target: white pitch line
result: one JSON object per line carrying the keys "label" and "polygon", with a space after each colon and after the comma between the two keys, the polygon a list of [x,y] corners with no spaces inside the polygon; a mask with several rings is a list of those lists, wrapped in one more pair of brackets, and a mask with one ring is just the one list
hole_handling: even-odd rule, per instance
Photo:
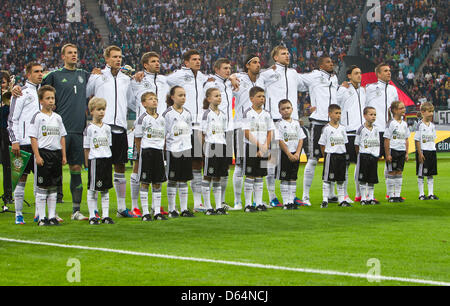
{"label": "white pitch line", "polygon": [[257,268],[288,271],[306,273],[326,275],[350,277],[357,278],[370,279],[374,281],[378,280],[393,281],[441,286],[450,286],[450,282],[432,281],[434,280],[415,279],[386,276],[368,276],[367,274],[359,273],[352,273],[336,271],[304,268],[298,268],[250,263],[199,258],[149,253],[129,251],[125,250],[102,248],[73,245],[60,244],[54,243],[35,241],[13,239],[0,237],[0,241],[27,244],[58,247],[65,248],[98,251],[129,255],[150,257],[168,259],[181,260],[197,262],[201,262],[219,264]]}

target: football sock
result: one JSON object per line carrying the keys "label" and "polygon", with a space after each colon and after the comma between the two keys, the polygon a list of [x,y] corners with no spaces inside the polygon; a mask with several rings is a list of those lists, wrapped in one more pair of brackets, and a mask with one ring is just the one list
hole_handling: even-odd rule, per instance
{"label": "football sock", "polygon": [[188,209],[188,186],[186,182],[179,182],[178,184],[180,203],[180,208],[181,212],[182,212]]}
{"label": "football sock", "polygon": [[330,182],[324,181],[323,180],[322,192],[323,198],[323,202],[328,202],[328,198],[330,186]]}
{"label": "football sock", "polygon": [[245,204],[245,206],[252,206],[252,196],[254,188],[254,179],[246,178],[245,177],[244,186]]}
{"label": "football sock", "polygon": [[211,182],[205,179],[203,179],[202,184],[202,192],[204,203],[206,209],[212,209],[210,195],[210,188]]}
{"label": "football sock", "polygon": [[308,159],[306,166],[305,164],[303,183],[303,198],[309,198],[310,189],[312,185],[312,182],[314,177],[315,169],[317,164],[317,160],[315,158],[312,158]]}
{"label": "football sock", "polygon": [[21,215],[22,215],[23,206],[24,198],[25,182],[18,182],[18,183],[16,186],[14,193],[14,202],[15,206],[16,216]]}
{"label": "football sock", "polygon": [[290,186],[288,181],[281,181],[280,184],[280,188],[282,199],[284,204],[291,204],[290,199],[291,198],[290,193]]}
{"label": "football sock", "polygon": [[149,206],[148,199],[149,193],[148,186],[145,186],[141,185],[140,190],[140,198],[142,210],[142,215],[145,215],[150,214],[149,210]]}
{"label": "football sock", "polygon": [[201,188],[202,186],[202,177],[201,170],[192,170],[193,174],[193,178],[191,182],[191,187],[193,195],[194,203],[194,208],[200,207],[202,200]]}
{"label": "football sock", "polygon": [[47,190],[36,187],[36,202],[35,204],[37,208],[39,217],[39,220],[43,220],[46,216],[46,209],[45,205],[46,205],[47,194]]}
{"label": "football sock", "polygon": [[213,181],[212,183],[212,187],[213,193],[215,200],[216,209],[218,209],[222,208],[222,188],[223,186],[222,181],[218,182]]}
{"label": "football sock", "polygon": [[418,177],[418,182],[419,196],[423,196],[425,195],[424,190],[424,178],[422,177]]}
{"label": "football sock", "polygon": [[375,199],[374,194],[374,184],[367,184],[368,194],[368,198],[366,199],[370,200],[374,200]]}
{"label": "football sock", "polygon": [[116,190],[117,201],[118,211],[121,212],[125,210],[126,210],[126,204],[125,199],[126,201],[126,183],[125,174],[123,173],[114,173],[113,177],[115,192]]}
{"label": "football sock", "polygon": [[89,219],[94,218],[95,216],[95,210],[97,210],[98,193],[94,190],[88,190],[87,195],[87,201],[89,213]]}
{"label": "football sock", "polygon": [[56,206],[57,196],[57,192],[56,187],[55,189],[49,190],[48,191],[47,199],[48,213],[48,218],[51,219],[55,218],[56,216]]}
{"label": "football sock", "polygon": [[102,214],[102,218],[106,218],[109,217],[109,202],[110,200],[109,195],[109,191],[102,191],[101,193],[100,191],[101,197]]}
{"label": "football sock", "polygon": [[236,165],[235,168],[233,175],[234,198],[234,202],[237,203],[241,202],[241,198],[243,181],[242,167],[238,165]]}
{"label": "football sock", "polygon": [[168,208],[169,212],[175,211],[176,209],[176,201],[177,187],[177,183],[174,181],[170,181],[169,179],[168,183],[167,188]]}
{"label": "football sock", "polygon": [[[269,166],[267,170],[268,175],[267,175],[266,179],[267,187],[269,195],[269,201],[270,201],[276,198],[275,189],[275,167],[271,166]],[[257,205],[260,205],[262,203],[257,203]]]}
{"label": "football sock", "polygon": [[161,200],[162,194],[161,196],[161,191],[162,189],[160,184],[159,187],[156,187],[152,185],[152,206],[154,214],[155,215],[160,214],[161,204]]}
{"label": "football sock", "polygon": [[130,191],[131,195],[132,209],[139,208],[138,201],[139,201],[140,189],[140,185],[139,178],[137,173],[132,173],[130,177]]}
{"label": "football sock", "polygon": [[341,203],[343,202],[345,197],[345,193],[344,182],[339,182],[341,183],[337,183],[338,198],[338,202]]}
{"label": "football sock", "polygon": [[264,204],[262,203],[263,189],[263,178],[261,177],[255,178],[254,183],[255,202],[257,206]]}
{"label": "football sock", "polygon": [[290,196],[289,200],[290,202],[288,203],[294,203],[294,200],[296,196],[297,186],[297,182],[295,181],[290,181],[289,184],[289,192]]}
{"label": "football sock", "polygon": [[428,176],[427,179],[428,191],[428,195],[434,195],[434,181],[433,176]]}
{"label": "football sock", "polygon": [[[220,181],[221,191],[224,191],[222,192],[221,193],[221,203],[224,203],[225,201],[226,194],[226,190],[228,182],[228,175],[224,177],[221,177]],[[217,204],[217,198],[216,200],[216,206]]]}

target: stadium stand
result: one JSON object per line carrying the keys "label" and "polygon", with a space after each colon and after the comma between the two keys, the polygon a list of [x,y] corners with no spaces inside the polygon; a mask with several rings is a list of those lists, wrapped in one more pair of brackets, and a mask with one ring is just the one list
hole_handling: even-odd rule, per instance
{"label": "stadium stand", "polygon": [[186,50],[192,48],[198,49],[204,54],[203,71],[212,72],[212,65],[218,57],[229,57],[232,61],[232,65],[236,68],[243,60],[248,52],[256,52],[262,55],[263,62],[267,61],[272,45],[270,38],[272,34],[270,9],[271,1],[258,0],[248,1],[227,0],[211,1],[204,0],[194,1],[147,1],[137,1],[105,0],[100,3],[101,9],[105,16],[111,32],[110,42],[119,46],[123,49],[126,63],[137,68],[141,54],[147,51],[155,51],[161,54],[162,72],[169,72],[181,66],[181,54]]}
{"label": "stadium stand", "polygon": [[[68,2],[70,6],[66,7],[66,1],[62,0],[51,1],[47,0],[32,1],[18,0],[4,0],[0,9],[0,42],[2,46],[0,53],[0,67],[16,75],[17,81],[23,81],[24,75],[23,71],[26,64],[31,61],[36,61],[45,65],[44,70],[53,70],[59,68],[62,63],[60,59],[60,50],[63,44],[69,42],[76,43],[79,48],[79,55],[81,67],[89,70],[96,66],[102,65],[102,61],[101,38],[82,2],[77,0]],[[79,11],[74,12],[74,8],[80,8]],[[75,22],[67,22],[71,19]]]}

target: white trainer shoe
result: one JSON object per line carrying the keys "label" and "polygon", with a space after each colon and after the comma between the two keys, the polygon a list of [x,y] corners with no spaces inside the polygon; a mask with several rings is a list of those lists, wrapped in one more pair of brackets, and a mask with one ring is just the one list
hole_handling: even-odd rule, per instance
{"label": "white trainer shoe", "polygon": [[71,215],[71,219],[74,220],[80,221],[81,220],[89,220],[89,218],[85,217],[80,211],[76,211],[75,213]]}
{"label": "white trainer shoe", "polygon": [[302,201],[305,205],[303,206],[311,206],[311,203],[309,197],[303,197]]}

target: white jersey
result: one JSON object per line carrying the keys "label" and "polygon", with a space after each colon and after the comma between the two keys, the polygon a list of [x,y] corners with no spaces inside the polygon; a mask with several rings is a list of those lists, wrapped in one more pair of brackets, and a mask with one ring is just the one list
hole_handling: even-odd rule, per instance
{"label": "white jersey", "polygon": [[324,127],[320,138],[318,144],[325,146],[325,153],[334,153],[341,154],[346,153],[346,148],[345,144],[349,142],[348,141],[346,132],[346,128],[342,125],[339,124],[338,128],[333,127],[329,124],[324,126]]}
{"label": "white jersey", "polygon": [[292,103],[293,110],[292,117],[294,119],[298,119],[298,89],[302,86],[302,82],[299,77],[299,75],[295,69],[276,63],[276,70],[268,69],[260,73],[260,79],[264,82],[264,86],[266,98],[265,109],[270,112],[273,119],[281,119],[281,115],[279,112],[278,104],[280,100],[287,99]]}
{"label": "white jersey", "polygon": [[367,154],[371,154],[375,157],[378,157],[380,153],[380,142],[379,131],[377,127],[373,126],[371,130],[364,125],[363,125],[357,130],[354,144],[359,147],[359,153]]}
{"label": "white jersey", "polygon": [[54,151],[57,150],[61,150],[61,138],[66,136],[67,134],[66,130],[63,124],[61,116],[54,112],[50,115],[45,114],[41,112],[35,113],[30,122],[30,126],[29,137],[37,138],[39,149],[45,149]]}
{"label": "white jersey", "polygon": [[322,122],[329,122],[328,111],[329,104],[337,104],[337,98],[338,80],[336,76],[323,70],[314,70],[309,73],[299,74],[301,81],[299,88],[300,91],[309,91],[311,103],[311,107],[316,107],[316,110],[311,114],[310,119]]}
{"label": "white jersey", "polygon": [[162,150],[164,149],[166,131],[165,127],[166,123],[165,119],[160,115],[158,114],[156,119],[145,111],[138,119],[135,124],[135,128],[134,133],[135,138],[141,138],[141,149],[152,148]]}
{"label": "white jersey", "polygon": [[203,88],[208,79],[208,77],[199,71],[195,75],[191,69],[184,67],[178,70],[167,76],[167,81],[170,87],[176,86],[180,86],[184,88],[186,92],[186,102],[184,106],[192,115],[192,121],[194,129],[200,129],[200,124],[203,111],[204,90]]}
{"label": "white jersey", "polygon": [[247,73],[238,73],[236,76],[240,83],[238,91],[232,91],[235,98],[235,105],[234,128],[241,128],[243,124],[242,120],[243,118],[244,111],[252,107],[252,102],[251,104],[249,93],[251,88],[256,87],[260,87],[264,89],[264,82],[258,77],[255,83],[251,80]]}
{"label": "white jersey", "polygon": [[436,146],[435,141],[437,136],[436,135],[436,131],[435,126],[431,121],[428,125],[423,122],[424,121],[419,121],[419,123],[416,129],[415,133],[414,140],[420,142],[420,145],[422,152],[423,150],[428,151],[436,151]]}
{"label": "white jersey", "polygon": [[166,150],[172,152],[181,152],[192,148],[191,140],[192,128],[192,117],[190,112],[186,108],[180,113],[171,106],[162,115],[165,120],[166,132]]}
{"label": "white jersey", "polygon": [[219,105],[219,110],[223,112],[226,116],[228,122],[233,122],[233,105],[232,107],[233,90],[231,82],[229,79],[224,79],[217,75],[211,77],[214,78],[214,82],[206,82],[204,88],[205,94],[206,96],[206,91],[210,88],[218,88],[221,93],[221,102]]}
{"label": "white jersey", "polygon": [[38,85],[34,84],[29,81],[26,81],[26,85],[21,88],[22,92],[22,96],[18,97],[13,97],[11,101],[10,112],[8,118],[8,132],[11,143],[19,143],[19,145],[31,145],[29,134],[30,122],[34,114],[36,114],[41,109],[37,93]]}
{"label": "white jersey", "polygon": [[380,132],[384,132],[386,128],[386,125],[389,120],[389,109],[392,103],[393,102],[399,100],[397,91],[395,87],[384,82],[380,80],[378,82],[366,85],[366,97],[367,101],[366,106],[370,106],[375,108],[377,114],[375,124]]}
{"label": "white jersey", "polygon": [[111,68],[108,66],[102,70],[102,75],[91,75],[88,82],[87,89],[87,97],[93,95],[100,98],[104,98],[107,102],[105,113],[103,120],[104,123],[114,126],[118,126],[125,130],[127,129],[127,107],[134,111],[136,110],[135,99],[133,96],[131,85],[131,78],[120,71],[114,77],[111,72]]}
{"label": "white jersey", "polygon": [[[258,113],[252,108],[248,108],[244,113],[244,117],[242,129],[245,130],[249,130],[252,135],[256,138],[258,142],[262,144],[266,143],[268,131],[275,131],[275,126],[272,118],[270,114],[267,110],[262,110]],[[244,136],[244,142],[250,144],[251,142]]]}
{"label": "white jersey", "polygon": [[283,119],[275,123],[276,128],[276,132],[275,139],[283,141],[287,146],[290,153],[296,152],[298,145],[299,141],[306,138],[306,136],[303,131],[300,125],[299,121],[293,119],[292,118],[290,122]]}
{"label": "white jersey", "polygon": [[157,96],[158,102],[157,113],[161,114],[167,109],[166,98],[170,90],[170,88],[167,82],[166,76],[145,71],[144,72],[144,77],[141,82],[137,82],[134,80],[131,81],[132,91],[134,95],[136,106],[136,120],[144,113],[146,112],[145,108],[142,105],[141,99],[142,95],[146,92],[154,92]]}
{"label": "white jersey", "polygon": [[111,148],[112,144],[112,140],[111,127],[108,125],[103,123],[101,127],[91,122],[84,131],[83,136],[83,145],[84,149],[90,149],[88,159],[90,160],[100,158],[110,158],[112,155]]}
{"label": "white jersey", "polygon": [[357,130],[360,126],[364,124],[365,119],[363,114],[366,103],[366,98],[365,89],[360,86],[357,88],[350,83],[349,88],[346,88],[342,86],[338,88],[337,95],[337,101],[341,108],[342,109],[341,124],[345,126],[348,136],[354,136]]}
{"label": "white jersey", "polygon": [[410,135],[410,131],[408,127],[406,122],[402,120],[399,122],[396,120],[390,120],[387,124],[386,129],[384,133],[384,138],[390,139],[390,149],[401,151],[406,151],[406,141]]}
{"label": "white jersey", "polygon": [[204,111],[201,125],[202,131],[205,136],[205,142],[213,144],[226,144],[226,138],[225,133],[227,130],[227,117],[224,112],[219,110],[219,114],[210,109]]}

